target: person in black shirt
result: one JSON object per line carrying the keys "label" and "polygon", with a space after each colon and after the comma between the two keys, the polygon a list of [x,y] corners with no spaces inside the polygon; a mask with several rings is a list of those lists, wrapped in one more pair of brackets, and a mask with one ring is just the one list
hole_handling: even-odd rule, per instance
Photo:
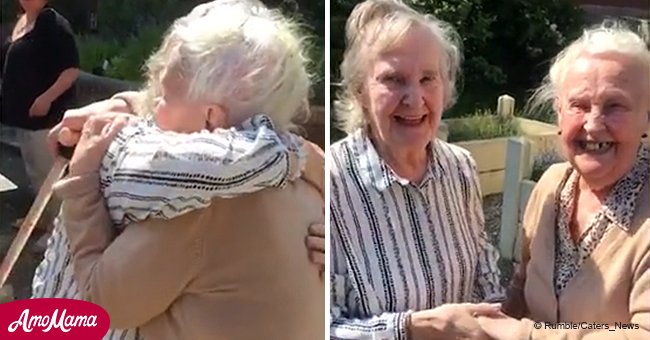
{"label": "person in black shirt", "polygon": [[72,103],[74,96],[74,83],[79,73],[79,55],[72,30],[67,20],[52,8],[48,7],[46,0],[18,0],[24,13],[19,18],[10,37],[3,43],[0,55],[1,78],[0,99],[0,122],[4,125],[18,128],[22,156],[33,189],[37,192],[52,166],[52,157],[49,153],[46,144],[47,131],[57,124],[62,118],[64,112]]}

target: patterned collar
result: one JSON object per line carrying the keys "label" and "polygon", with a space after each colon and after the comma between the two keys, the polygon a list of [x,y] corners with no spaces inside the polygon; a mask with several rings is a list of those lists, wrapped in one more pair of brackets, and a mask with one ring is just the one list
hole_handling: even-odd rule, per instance
{"label": "patterned collar", "polygon": [[612,191],[608,196],[603,207],[605,215],[610,220],[627,232],[631,226],[637,200],[646,183],[650,175],[649,150],[647,146],[642,145],[637,152],[637,158],[635,164],[630,172],[617,183]]}
{"label": "patterned collar", "polygon": [[[374,187],[381,192],[388,188],[394,183],[404,186],[409,185],[410,181],[397,175],[393,170],[380,156],[377,152],[372,142],[365,131],[359,130],[352,135],[354,145],[357,150],[358,163],[360,167],[359,174],[364,184]],[[429,156],[428,168],[426,173],[420,184],[426,183],[427,181],[439,179],[442,172],[435,168],[435,164],[439,164],[439,162],[432,162],[433,155],[435,155],[435,149],[438,141],[434,139],[427,147],[427,151]]]}
{"label": "patterned collar", "polygon": [[[609,220],[623,230],[628,231],[631,226],[637,200],[639,196],[650,176],[649,148],[645,145],[641,145],[637,153],[636,161],[632,169],[621,179],[616,184],[605,200],[600,212]],[[564,186],[569,185],[574,182],[568,179],[573,177],[575,170],[570,170],[565,178]],[[575,176],[576,181],[579,177]]]}

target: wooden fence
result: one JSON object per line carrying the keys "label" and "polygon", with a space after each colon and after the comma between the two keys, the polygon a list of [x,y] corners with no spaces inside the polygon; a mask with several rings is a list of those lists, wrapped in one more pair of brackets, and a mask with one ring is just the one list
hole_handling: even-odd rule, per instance
{"label": "wooden fence", "polygon": [[[503,192],[506,175],[508,137],[480,140],[464,141],[453,143],[468,150],[476,162],[482,192],[484,196]],[[533,120],[518,117],[514,117],[515,99],[507,95],[499,96],[497,107],[497,114],[515,119],[521,136],[525,137],[530,141],[531,157],[545,152],[554,152],[558,151],[557,134],[558,128],[553,125]],[[441,139],[446,140],[450,129],[463,118],[444,120],[438,135]]]}

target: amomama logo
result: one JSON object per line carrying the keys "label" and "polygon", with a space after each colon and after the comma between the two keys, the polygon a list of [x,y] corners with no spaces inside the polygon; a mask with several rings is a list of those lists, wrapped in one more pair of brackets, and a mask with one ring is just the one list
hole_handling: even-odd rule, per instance
{"label": "amomama logo", "polygon": [[15,301],[0,305],[0,339],[49,339],[78,339],[99,340],[107,333],[110,323],[109,314],[99,306],[85,301],[66,299],[30,299]]}

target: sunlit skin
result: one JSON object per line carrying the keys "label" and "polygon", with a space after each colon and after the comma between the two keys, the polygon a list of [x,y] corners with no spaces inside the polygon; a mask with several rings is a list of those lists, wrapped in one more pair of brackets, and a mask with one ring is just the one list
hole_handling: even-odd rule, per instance
{"label": "sunlit skin", "polygon": [[398,175],[412,181],[419,181],[426,171],[427,161],[426,147],[434,137],[439,125],[443,109],[443,82],[440,76],[438,45],[429,31],[420,27],[415,27],[393,48],[379,55],[370,67],[363,85],[362,101],[369,123],[370,137],[381,156]]}
{"label": "sunlit skin", "polygon": [[633,167],[642,136],[648,129],[648,115],[650,100],[650,78],[648,66],[635,59],[616,53],[595,55],[586,55],[579,58],[569,67],[562,85],[559,89],[558,104],[558,121],[561,132],[560,138],[564,154],[575,169],[580,173],[583,184],[588,186],[590,190],[606,192]]}

